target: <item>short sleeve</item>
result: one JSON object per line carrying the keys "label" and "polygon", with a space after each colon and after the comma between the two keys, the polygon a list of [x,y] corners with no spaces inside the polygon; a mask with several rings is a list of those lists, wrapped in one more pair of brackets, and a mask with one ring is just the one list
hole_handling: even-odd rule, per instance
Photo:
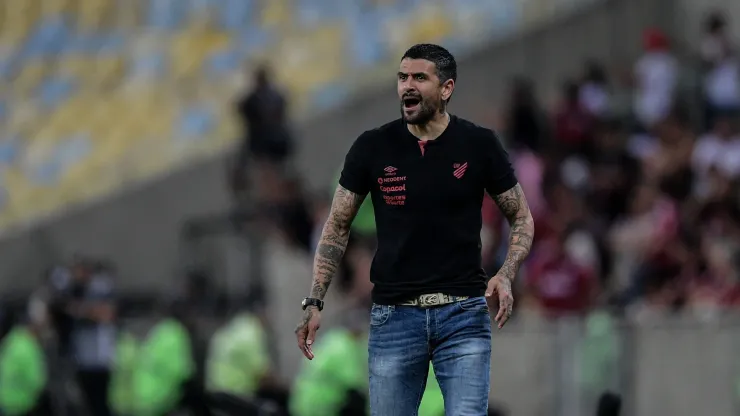
{"label": "short sleeve", "polygon": [[503,147],[499,138],[493,131],[486,130],[484,134],[485,136],[483,141],[484,145],[485,188],[488,193],[493,196],[503,193],[514,187],[517,183],[517,179],[515,175],[514,170],[510,162],[508,154]]}
{"label": "short sleeve", "polygon": [[346,155],[343,168],[339,180],[339,184],[346,189],[354,193],[361,195],[367,195],[371,188],[369,156],[370,157],[369,147],[370,135],[366,132],[357,138]]}

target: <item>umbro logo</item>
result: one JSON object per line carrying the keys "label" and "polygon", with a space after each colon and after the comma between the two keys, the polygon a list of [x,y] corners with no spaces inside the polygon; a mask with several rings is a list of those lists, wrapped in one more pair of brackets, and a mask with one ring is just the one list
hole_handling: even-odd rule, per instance
{"label": "umbro logo", "polygon": [[464,175],[466,171],[468,166],[467,162],[461,164],[457,163],[453,164],[453,170],[454,168],[453,174],[457,179],[461,179]]}
{"label": "umbro logo", "polygon": [[386,176],[392,176],[396,174],[396,172],[398,169],[392,166],[388,166],[384,168],[385,173],[386,171]]}

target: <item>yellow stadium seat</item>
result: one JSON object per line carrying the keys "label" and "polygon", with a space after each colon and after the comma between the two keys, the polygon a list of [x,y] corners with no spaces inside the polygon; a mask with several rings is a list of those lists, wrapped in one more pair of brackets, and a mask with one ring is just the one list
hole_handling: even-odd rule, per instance
{"label": "yellow stadium seat", "polygon": [[94,31],[102,27],[105,20],[108,14],[112,13],[113,2],[109,0],[77,0],[79,1],[77,10],[76,19],[77,26],[84,31]]}
{"label": "yellow stadium seat", "polygon": [[60,75],[79,79],[83,84],[83,88],[85,87],[85,83],[93,76],[94,70],[95,58],[90,56],[78,54],[73,54],[62,57],[57,63],[55,68]]}
{"label": "yellow stadium seat", "polygon": [[41,0],[41,12],[43,16],[47,16],[58,15],[62,13],[68,13],[72,11],[73,7],[73,0]]}
{"label": "yellow stadium seat", "polygon": [[125,66],[122,58],[118,56],[108,56],[95,58],[93,65],[92,75],[88,80],[92,86],[103,89],[114,85],[120,82],[124,73]]}
{"label": "yellow stadium seat", "polygon": [[263,3],[262,12],[260,16],[261,24],[268,27],[272,26],[287,27],[291,22],[291,8],[292,6],[288,0],[270,0]]}
{"label": "yellow stadium seat", "polygon": [[412,44],[419,43],[434,43],[440,41],[452,32],[453,25],[440,6],[431,6],[426,12],[421,14],[420,19],[415,22],[411,28],[411,38],[406,42]]}
{"label": "yellow stadium seat", "polygon": [[12,107],[9,119],[6,125],[6,130],[12,134],[24,134],[30,126],[37,124],[37,118],[39,114],[39,110],[34,103],[26,100],[18,100],[17,104]]}
{"label": "yellow stadium seat", "polygon": [[172,43],[171,52],[173,75],[176,80],[191,77],[197,73],[201,68],[204,60],[213,53],[228,47],[230,40],[228,34],[212,31],[203,31],[189,30],[176,36]]}
{"label": "yellow stadium seat", "polygon": [[278,79],[292,91],[302,93],[312,89],[318,85],[338,79],[344,69],[344,60],[340,59],[343,42],[343,30],[340,25],[322,27],[305,33],[298,33],[284,41],[279,50],[279,56],[286,57],[276,69]]}
{"label": "yellow stadium seat", "polygon": [[34,60],[26,63],[24,67],[20,71],[12,82],[14,91],[22,95],[28,95],[32,93],[34,89],[38,87],[40,83],[49,72],[50,63],[39,60]]}

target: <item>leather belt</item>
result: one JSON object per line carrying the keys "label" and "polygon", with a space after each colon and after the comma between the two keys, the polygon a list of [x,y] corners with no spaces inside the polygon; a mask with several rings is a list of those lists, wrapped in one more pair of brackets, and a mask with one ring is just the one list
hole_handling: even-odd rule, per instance
{"label": "leather belt", "polygon": [[428,294],[421,295],[399,304],[402,306],[408,306],[431,307],[449,304],[468,299],[470,296],[454,296],[441,293],[434,293]]}

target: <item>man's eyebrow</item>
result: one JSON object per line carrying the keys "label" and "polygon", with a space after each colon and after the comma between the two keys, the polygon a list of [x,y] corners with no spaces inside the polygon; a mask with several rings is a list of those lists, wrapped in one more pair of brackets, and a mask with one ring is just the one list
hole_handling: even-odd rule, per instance
{"label": "man's eyebrow", "polygon": [[397,75],[400,76],[406,76],[410,75],[415,77],[420,75],[425,77],[429,76],[424,72],[420,72],[410,73],[406,73],[399,71]]}

